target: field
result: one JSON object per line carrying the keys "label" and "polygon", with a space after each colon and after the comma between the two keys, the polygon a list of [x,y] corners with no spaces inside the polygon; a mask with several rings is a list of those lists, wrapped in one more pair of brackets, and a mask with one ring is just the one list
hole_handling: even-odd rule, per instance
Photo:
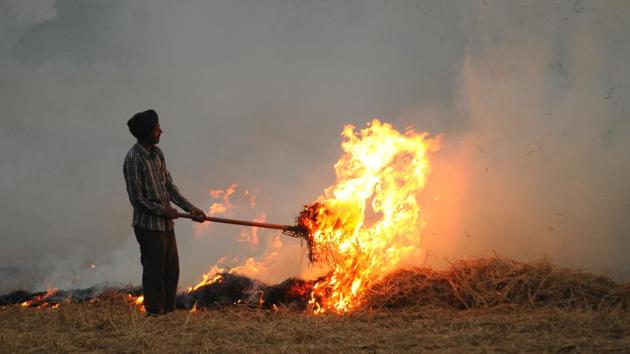
{"label": "field", "polygon": [[128,301],[125,294],[112,292],[101,295],[97,301],[63,304],[57,308],[26,308],[16,305],[0,307],[0,352],[242,352],[324,352],[500,352],[630,352],[630,293],[628,284],[614,282],[607,277],[553,267],[545,262],[523,264],[498,258],[455,263],[451,270],[444,272],[416,269],[392,274],[368,292],[365,306],[351,315],[314,315],[278,306],[270,311],[245,305],[223,306],[217,309],[182,310],[160,317],[147,317]]}

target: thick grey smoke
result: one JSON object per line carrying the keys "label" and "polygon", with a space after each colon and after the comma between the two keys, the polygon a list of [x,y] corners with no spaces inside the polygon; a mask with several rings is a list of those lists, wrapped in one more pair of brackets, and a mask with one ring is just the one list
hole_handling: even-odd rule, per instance
{"label": "thick grey smoke", "polygon": [[[123,186],[122,159],[134,141],[126,129],[125,120],[137,111],[153,107],[160,115],[164,134],[161,144],[178,187],[197,205],[206,209],[212,201],[207,189],[238,184],[241,190],[257,191],[256,208],[238,207],[231,216],[249,218],[264,213],[270,222],[290,223],[302,204],[312,201],[334,178],[332,166],[339,156],[340,131],[345,123],[361,127],[376,116],[402,129],[409,125],[443,136],[444,148],[435,155],[425,197],[427,225],[422,258],[433,265],[490,251],[524,260],[546,254],[563,265],[610,271],[619,277],[630,278],[629,246],[630,178],[630,127],[624,105],[630,101],[628,59],[630,55],[628,1],[380,1],[372,0],[340,1],[241,0],[227,1],[0,1],[0,182],[2,241],[0,252],[0,290],[37,286],[87,286],[97,283],[139,283],[139,251],[130,227],[131,209]],[[260,247],[252,247],[238,241],[242,229],[217,224],[200,234],[189,221],[177,221],[182,286],[192,283],[222,256],[251,257],[273,247],[273,233],[259,233]],[[285,241],[298,254],[299,244]]]}

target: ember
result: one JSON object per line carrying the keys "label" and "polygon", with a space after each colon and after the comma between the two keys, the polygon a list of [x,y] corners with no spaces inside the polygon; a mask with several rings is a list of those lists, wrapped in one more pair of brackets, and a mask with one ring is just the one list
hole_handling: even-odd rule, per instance
{"label": "ember", "polygon": [[[306,309],[314,282],[297,279],[288,279],[279,284],[271,286],[238,274],[226,273],[220,273],[215,276],[212,281],[201,286],[178,295],[176,299],[176,309],[217,308],[239,304],[255,308],[269,309],[276,306],[302,311]],[[66,291],[54,289],[43,292],[30,292],[19,290],[0,296],[0,305],[18,305],[31,308],[55,308],[60,305],[67,303],[99,302],[102,297],[106,297],[112,294],[123,294],[127,303],[144,313],[142,292],[140,288],[104,289],[89,288]]]}
{"label": "ember", "polygon": [[[105,292],[111,292],[111,289],[106,289],[91,287],[92,288],[69,290],[60,290],[52,288],[46,291],[30,292],[23,290],[17,290],[5,295],[0,296],[0,305],[8,305],[19,304],[23,307],[36,308],[44,308],[48,307],[55,308],[59,305],[65,303],[77,303],[98,301],[98,298]],[[141,288],[133,288],[115,289],[114,292],[119,293],[125,293],[132,297],[134,302],[142,292]]]}
{"label": "ember", "polygon": [[277,285],[269,286],[263,283],[237,274],[227,273],[221,273],[214,277],[214,281],[179,296],[177,300],[178,308],[191,308],[195,306],[199,308],[216,308],[229,305],[240,304],[252,307],[271,308],[275,305],[298,310],[305,310],[307,306],[314,281],[308,281],[297,279],[288,279]]}

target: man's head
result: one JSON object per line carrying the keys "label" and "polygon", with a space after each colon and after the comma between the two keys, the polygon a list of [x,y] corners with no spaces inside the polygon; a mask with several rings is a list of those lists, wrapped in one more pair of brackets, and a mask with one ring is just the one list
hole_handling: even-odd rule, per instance
{"label": "man's head", "polygon": [[154,145],[158,143],[162,132],[160,128],[158,116],[156,112],[153,109],[142,112],[136,113],[133,117],[128,120],[127,124],[132,135],[138,139],[142,143],[150,145]]}

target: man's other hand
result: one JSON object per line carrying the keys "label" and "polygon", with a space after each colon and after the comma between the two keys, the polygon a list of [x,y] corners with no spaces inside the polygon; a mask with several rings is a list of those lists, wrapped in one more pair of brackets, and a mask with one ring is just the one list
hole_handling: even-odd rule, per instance
{"label": "man's other hand", "polygon": [[204,223],[202,222],[206,221],[206,216],[204,212],[201,209],[194,207],[193,208],[190,212],[190,213],[193,217],[192,219],[197,222]]}
{"label": "man's other hand", "polygon": [[175,219],[179,216],[177,216],[178,213],[176,209],[169,206],[167,206],[165,211],[164,216],[168,219]]}

